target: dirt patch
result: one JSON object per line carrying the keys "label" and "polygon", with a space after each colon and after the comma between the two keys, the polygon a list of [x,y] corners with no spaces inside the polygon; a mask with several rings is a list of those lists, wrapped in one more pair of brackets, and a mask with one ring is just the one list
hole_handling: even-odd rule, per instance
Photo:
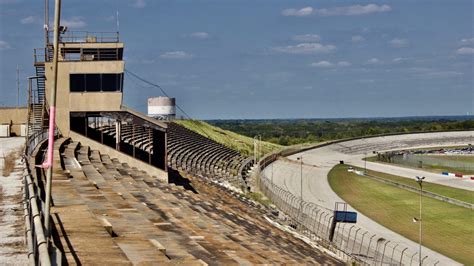
{"label": "dirt patch", "polygon": [[3,156],[5,157],[3,158],[4,162],[4,166],[2,170],[2,175],[5,177],[7,177],[13,172],[15,165],[16,160],[18,157],[19,156],[18,151],[12,151]]}

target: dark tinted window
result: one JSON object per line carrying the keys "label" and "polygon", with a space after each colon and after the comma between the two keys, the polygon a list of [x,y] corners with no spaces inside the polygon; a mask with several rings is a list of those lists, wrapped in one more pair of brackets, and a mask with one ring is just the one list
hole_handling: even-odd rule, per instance
{"label": "dark tinted window", "polygon": [[102,74],[102,91],[119,91],[119,87],[118,78],[116,78],[120,75],[116,74]]}
{"label": "dark tinted window", "polygon": [[123,73],[118,74],[70,74],[70,92],[98,92],[102,91],[109,92],[118,91],[122,91],[123,85]]}
{"label": "dark tinted window", "polygon": [[73,92],[84,92],[85,90],[85,75],[83,74],[71,74],[70,77],[70,91]]}
{"label": "dark tinted window", "polygon": [[97,92],[101,91],[101,74],[86,74],[86,91],[89,92]]}

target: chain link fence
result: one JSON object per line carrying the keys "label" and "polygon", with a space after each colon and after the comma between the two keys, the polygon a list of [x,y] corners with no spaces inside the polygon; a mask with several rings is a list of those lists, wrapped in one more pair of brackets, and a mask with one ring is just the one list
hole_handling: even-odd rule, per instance
{"label": "chain link fence", "polygon": [[391,158],[391,162],[397,164],[405,165],[418,168],[425,168],[430,167],[443,168],[456,169],[461,170],[465,172],[470,172],[474,173],[474,163],[462,160],[462,156],[469,156],[467,155],[428,155],[406,154],[401,155],[396,155]]}
{"label": "chain link fence", "polygon": [[334,215],[333,210],[328,209],[313,203],[303,201],[288,191],[276,185],[275,186],[262,170],[259,174],[259,180],[258,185],[260,190],[283,212],[291,219],[290,225],[304,235],[313,240],[318,241],[328,248],[341,251],[352,259],[359,262],[370,265],[437,265],[439,262],[427,256],[423,256],[420,261],[418,250],[412,250],[400,244],[363,229],[354,224],[344,223],[337,223],[332,243],[330,240],[330,230]]}

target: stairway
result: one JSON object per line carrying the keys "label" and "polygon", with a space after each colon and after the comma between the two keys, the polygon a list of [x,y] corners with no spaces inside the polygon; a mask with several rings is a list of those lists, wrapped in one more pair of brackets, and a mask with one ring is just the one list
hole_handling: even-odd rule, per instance
{"label": "stairway", "polygon": [[28,130],[30,136],[36,132],[41,131],[44,127],[48,125],[48,117],[46,108],[45,91],[45,80],[46,82],[45,73],[45,66],[43,62],[35,64],[37,80],[36,78],[36,88],[31,90],[30,97],[30,108],[28,116],[29,127]]}

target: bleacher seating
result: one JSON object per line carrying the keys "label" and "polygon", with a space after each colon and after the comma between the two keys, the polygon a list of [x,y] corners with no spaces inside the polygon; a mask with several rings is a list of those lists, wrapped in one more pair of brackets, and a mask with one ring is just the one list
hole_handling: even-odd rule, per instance
{"label": "bleacher seating", "polygon": [[[205,176],[209,178],[233,178],[237,177],[244,181],[253,162],[252,160],[236,151],[175,123],[169,121],[167,136],[168,166],[173,169],[183,171],[190,174]],[[153,153],[151,139],[145,128],[137,125],[133,129],[131,124],[122,123],[121,136],[122,141],[148,152]],[[103,125],[97,128],[103,133],[111,136],[115,136],[115,126]]]}
{"label": "bleacher seating", "polygon": [[245,200],[239,200],[219,187],[206,184],[199,180],[193,181],[197,194],[181,187],[160,182],[146,173],[81,144],[77,142],[61,139],[55,145],[56,153],[55,160],[60,161],[61,168],[55,169],[53,180],[53,199],[52,216],[54,224],[55,244],[63,250],[65,259],[68,264],[92,264],[119,265],[142,264],[179,264],[190,265],[213,264],[262,264],[266,263],[283,264],[341,264],[343,263],[318,250],[311,247],[290,234],[275,228],[263,218],[265,210],[254,208]]}

